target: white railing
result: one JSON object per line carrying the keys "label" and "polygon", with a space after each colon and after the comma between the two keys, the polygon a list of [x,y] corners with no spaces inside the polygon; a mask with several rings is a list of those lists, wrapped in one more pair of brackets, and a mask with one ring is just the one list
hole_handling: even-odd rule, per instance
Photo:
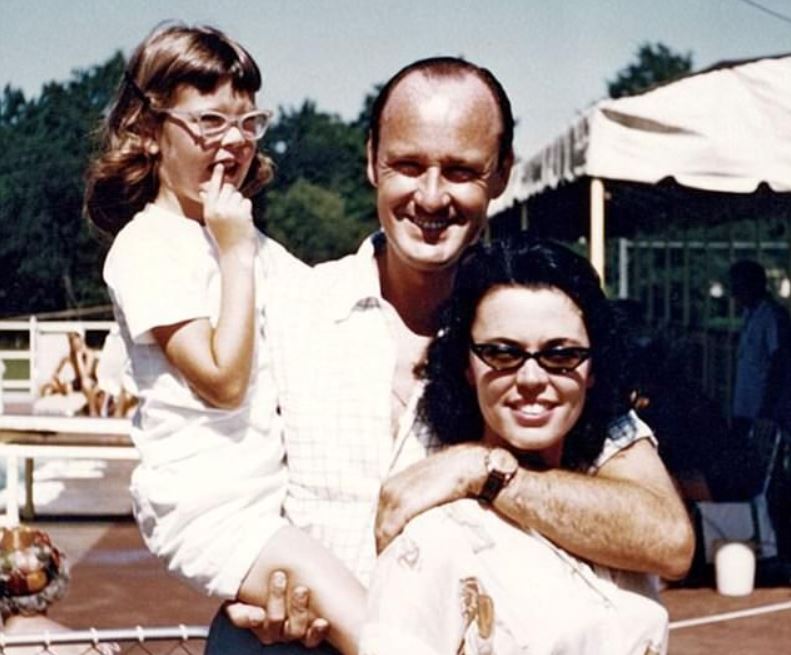
{"label": "white railing", "polygon": [[[34,501],[33,460],[42,458],[69,459],[137,460],[140,455],[129,439],[131,425],[129,419],[115,418],[43,416],[1,414],[0,419],[0,462],[4,462],[6,475],[6,514],[0,514],[0,525],[14,526],[20,523],[20,504],[23,497],[25,503],[22,514],[29,520],[35,513]],[[24,496],[20,493],[19,478],[19,463],[24,461]]]}

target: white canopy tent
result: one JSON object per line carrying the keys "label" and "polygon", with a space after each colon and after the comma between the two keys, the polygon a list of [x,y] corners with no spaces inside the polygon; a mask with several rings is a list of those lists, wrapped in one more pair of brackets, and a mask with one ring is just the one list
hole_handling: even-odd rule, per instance
{"label": "white canopy tent", "polygon": [[563,184],[590,178],[590,213],[589,236],[590,258],[600,274],[604,274],[605,188],[609,180],[654,184],[670,179],[685,188],[736,194],[752,193],[763,185],[775,192],[791,192],[791,53],[747,61],[724,63],[631,97],[602,100],[585,111],[565,132],[527,162],[514,178],[501,207],[508,202],[521,201]]}
{"label": "white canopy tent", "polygon": [[[733,373],[733,302],[724,308],[712,288],[736,253],[746,252],[737,239],[745,240],[744,224],[754,224],[756,259],[791,261],[791,53],[748,61],[721,64],[631,97],[602,100],[586,110],[557,138],[521,166],[499,206],[510,207],[492,222],[492,231],[516,229],[515,222],[537,234],[572,241],[586,234],[590,258],[605,285],[619,282],[619,297],[640,303],[636,325],[643,320],[664,347],[648,352],[646,366],[666,387],[657,387],[675,403],[665,413],[682,412],[709,397],[718,404],[722,418],[729,415]],[[722,538],[761,534],[763,555],[773,554],[772,537],[754,532],[751,508],[735,505],[716,515],[713,509],[701,509],[707,525],[714,525]],[[684,474],[684,467],[694,462],[695,443],[706,436],[689,429],[686,415],[680,415],[678,430],[668,423],[660,437],[665,454],[674,453],[675,473]],[[619,263],[609,281],[605,274],[605,236],[618,236],[623,252],[608,260]],[[711,404],[707,422],[717,430],[717,405]],[[781,241],[777,256],[765,250],[770,240]],[[763,528],[770,523],[762,506],[756,511]],[[701,391],[686,405],[682,402],[688,389]],[[666,392],[682,389],[678,397]]]}

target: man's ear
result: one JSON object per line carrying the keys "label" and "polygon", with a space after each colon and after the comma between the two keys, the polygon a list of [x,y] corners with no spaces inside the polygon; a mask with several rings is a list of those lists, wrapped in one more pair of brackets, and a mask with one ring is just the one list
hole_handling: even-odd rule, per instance
{"label": "man's ear", "polygon": [[494,199],[498,197],[504,192],[508,185],[512,168],[514,163],[514,155],[513,150],[510,150],[498,167],[497,171],[492,182],[492,193],[489,199]]}
{"label": "man's ear", "polygon": [[370,134],[366,142],[366,148],[367,164],[366,169],[367,177],[372,186],[377,187],[375,160],[375,154],[373,150],[372,142]]}
{"label": "man's ear", "polygon": [[586,384],[586,389],[590,389],[594,386],[595,382],[595,374],[591,372],[591,373],[588,377]]}

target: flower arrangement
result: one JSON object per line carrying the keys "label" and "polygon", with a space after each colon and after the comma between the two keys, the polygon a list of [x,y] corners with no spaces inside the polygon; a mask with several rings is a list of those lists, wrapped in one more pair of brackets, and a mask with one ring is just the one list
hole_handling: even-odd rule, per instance
{"label": "flower arrangement", "polygon": [[50,538],[45,532],[24,526],[18,526],[11,528],[4,528],[0,534],[0,612],[4,617],[16,614],[32,614],[45,611],[50,604],[59,599],[65,594],[69,579],[65,557],[52,543]]}

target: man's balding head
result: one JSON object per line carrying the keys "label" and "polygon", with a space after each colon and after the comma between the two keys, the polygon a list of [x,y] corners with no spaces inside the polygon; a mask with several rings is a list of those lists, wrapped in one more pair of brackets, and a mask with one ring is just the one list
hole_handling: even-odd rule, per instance
{"label": "man's balding head", "polygon": [[429,79],[460,79],[470,75],[481,81],[491,94],[500,114],[500,132],[498,156],[498,165],[503,166],[512,156],[514,128],[514,120],[510,100],[498,79],[487,69],[455,57],[434,57],[416,61],[404,67],[386,82],[375,99],[372,109],[368,136],[371,150],[375,157],[379,146],[383,116],[389,100],[395,88],[408,76],[420,74]]}

